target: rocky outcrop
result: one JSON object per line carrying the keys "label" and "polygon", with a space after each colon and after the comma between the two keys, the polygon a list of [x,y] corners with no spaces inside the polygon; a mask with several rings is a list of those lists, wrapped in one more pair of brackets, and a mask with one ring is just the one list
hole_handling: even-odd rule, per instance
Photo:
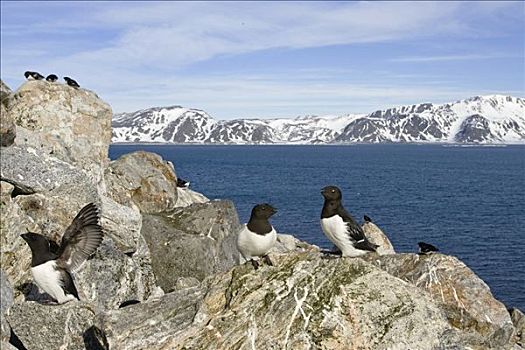
{"label": "rocky outcrop", "polygon": [[66,85],[49,83],[45,81],[27,81],[14,93],[9,112],[14,119],[17,127],[17,133],[16,144],[28,146],[72,164],[80,168],[99,174],[99,170],[108,164],[108,149],[111,137],[111,124],[112,112],[110,106],[104,102],[93,92],[83,89],[74,89]]}
{"label": "rocky outcrop", "polygon": [[501,348],[510,342],[514,332],[514,328],[509,313],[503,304],[494,298],[488,286],[471,270],[462,262],[455,257],[439,254],[424,255],[410,254],[397,254],[395,255],[387,255],[376,258],[372,256],[366,257],[369,261],[391,274],[416,286],[429,293],[434,302],[442,307],[446,314],[448,321],[456,328],[472,333],[477,333],[487,340],[485,345],[496,348]]}
{"label": "rocky outcrop", "polygon": [[[518,349],[523,339],[523,316],[516,310],[511,318],[501,303],[494,299],[486,285],[458,259],[441,255],[421,256],[410,254],[394,254],[390,242],[377,226],[365,223],[364,231],[383,251],[360,258],[326,257],[319,249],[288,235],[280,235],[270,255],[271,265],[264,264],[256,271],[250,264],[239,265],[235,242],[240,223],[231,201],[209,201],[204,195],[177,186],[174,166],[153,153],[137,152],[107,163],[108,133],[106,115],[110,108],[90,92],[44,82],[27,82],[15,93],[8,109],[16,122],[16,144],[1,148],[0,181],[0,232],[2,313],[1,340],[2,349],[150,349],[436,349]],[[81,300],[63,305],[43,305],[51,301],[32,282],[29,270],[31,256],[29,248],[19,236],[27,230],[43,234],[56,243],[75,215],[87,202],[95,202],[101,209],[101,224],[105,233],[101,246],[74,276]],[[122,304],[130,301],[132,305],[121,308]]]}
{"label": "rocky outcrop", "polygon": [[12,98],[12,93],[8,86],[4,82],[0,80],[0,147],[6,147],[12,145],[16,136],[16,130],[12,114],[8,113]]}
{"label": "rocky outcrop", "polygon": [[236,211],[231,201],[214,201],[206,203],[192,205],[174,210],[167,216],[143,214],[142,234],[148,245],[152,258],[152,267],[159,285],[166,291],[173,291],[175,283],[179,277],[194,277],[201,280],[210,275],[230,268],[238,262],[238,252],[236,248],[236,234],[240,226]]}
{"label": "rocky outcrop", "polygon": [[449,323],[444,312],[429,294],[423,293],[418,287],[403,281],[360,259],[343,258],[324,259],[316,250],[273,255],[274,266],[264,266],[254,271],[250,264],[240,265],[227,272],[210,277],[200,286],[192,287],[169,294],[154,302],[135,305],[125,309],[112,311],[98,315],[94,325],[99,331],[100,344],[105,343],[104,349],[330,349],[446,349],[459,348],[487,349],[480,336],[460,332]]}
{"label": "rocky outcrop", "polygon": [[27,302],[16,304],[10,308],[7,319],[14,332],[26,349],[32,350],[66,349],[70,350],[93,349],[85,347],[85,341],[88,337],[85,333],[91,326],[95,311],[91,305],[79,302],[75,303],[68,303],[64,305],[44,305],[34,302]]}
{"label": "rocky outcrop", "polygon": [[176,183],[177,179],[174,168],[170,163],[165,161],[158,155],[150,152],[139,151],[122,156],[118,160],[111,162],[105,173],[105,177],[108,189],[108,191],[114,200],[121,204],[128,205],[132,202],[138,206],[143,213],[151,214],[167,212],[175,208],[177,202],[178,194]]}

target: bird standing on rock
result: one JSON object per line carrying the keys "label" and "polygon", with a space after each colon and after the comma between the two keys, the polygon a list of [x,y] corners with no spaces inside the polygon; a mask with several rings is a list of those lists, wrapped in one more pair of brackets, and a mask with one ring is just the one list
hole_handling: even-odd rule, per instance
{"label": "bird standing on rock", "polygon": [[439,251],[440,250],[436,247],[430,244],[423,242],[418,242],[419,250],[419,254],[425,255]]}
{"label": "bird standing on rock", "polygon": [[342,256],[354,257],[366,254],[370,252],[375,252],[378,246],[370,242],[366,237],[363,230],[349,213],[344,208],[342,204],[342,194],[339,188],[335,186],[327,186],[322,189],[321,193],[324,198],[324,203],[321,214],[321,226],[328,239],[342,252]]}
{"label": "bird standing on rock", "polygon": [[46,81],[51,82],[56,82],[58,79],[57,75],[53,74],[51,74],[46,77]]}
{"label": "bird standing on rock", "polygon": [[251,261],[255,268],[258,268],[258,263],[254,258],[264,257],[267,263],[271,265],[271,261],[267,258],[267,254],[276,243],[277,235],[275,230],[269,222],[269,218],[278,211],[269,204],[265,203],[263,204],[259,204],[253,207],[250,219],[248,223],[242,227],[238,234],[237,247],[243,258],[247,261]]}
{"label": "bird standing on rock", "polygon": [[67,85],[75,88],[79,88],[80,87],[78,83],[74,80],[68,77],[64,77],[65,82],[66,80]]}
{"label": "bird standing on rock", "polygon": [[101,244],[103,237],[102,228],[99,224],[99,212],[95,204],[91,203],[83,207],[66,230],[63,235],[57,256],[50,251],[50,242],[42,235],[30,232],[20,235],[30,247],[32,254],[31,271],[34,281],[41,289],[52,297],[60,304],[73,300],[80,300],[71,275],[72,271],[78,270],[89,257]]}
{"label": "bird standing on rock", "polygon": [[37,72],[27,71],[24,74],[25,78],[28,80],[40,80],[44,79],[44,76]]}

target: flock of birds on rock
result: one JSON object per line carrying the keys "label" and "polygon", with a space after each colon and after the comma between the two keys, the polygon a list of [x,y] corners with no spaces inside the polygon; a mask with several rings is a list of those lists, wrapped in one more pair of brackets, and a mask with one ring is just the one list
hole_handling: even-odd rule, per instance
{"label": "flock of birds on rock", "polygon": [[[44,80],[44,76],[37,72],[29,71],[25,71],[24,75],[27,80]],[[74,88],[78,88],[80,87],[78,83],[74,80],[69,77],[65,77],[63,78],[67,85],[72,87]],[[46,77],[45,78],[46,81],[51,82],[53,83],[58,81],[58,76],[54,74],[51,74]]]}
{"label": "flock of birds on rock", "polygon": [[[71,273],[79,269],[88,258],[97,250],[103,239],[103,230],[99,223],[100,219],[99,210],[93,202],[82,208],[65,231],[62,237],[60,246],[57,253],[52,252],[50,248],[50,242],[42,235],[36,233],[28,232],[21,235],[32,251],[31,272],[36,284],[60,304],[73,300],[80,300]],[[327,186],[322,189],[321,193],[324,198],[324,203],[321,213],[321,226],[325,236],[340,250],[342,257],[355,257],[376,251],[377,245],[370,242],[361,227],[345,209],[342,204],[342,192],[335,186]],[[275,244],[277,239],[277,233],[268,219],[278,211],[271,205],[265,203],[254,206],[248,223],[242,226],[237,235],[237,248],[244,260],[251,263],[256,270],[259,266],[259,259],[269,265],[273,265],[268,254]],[[426,254],[438,251],[435,246],[419,241],[420,254]],[[122,307],[139,302],[133,299],[120,305]],[[365,221],[371,222],[370,218],[365,215]],[[179,185],[185,186],[190,183],[185,182]]]}

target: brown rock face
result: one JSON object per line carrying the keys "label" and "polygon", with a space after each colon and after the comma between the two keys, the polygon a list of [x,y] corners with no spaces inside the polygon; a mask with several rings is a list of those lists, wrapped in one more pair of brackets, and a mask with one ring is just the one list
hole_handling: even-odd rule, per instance
{"label": "brown rock face", "polygon": [[44,81],[27,81],[14,93],[9,112],[13,117],[17,126],[17,144],[29,146],[84,169],[98,173],[97,169],[105,166],[108,162],[108,149],[111,138],[111,126],[112,112],[110,106],[104,102],[93,92],[83,89],[75,89],[63,84],[55,84]]}
{"label": "brown rock face", "polygon": [[130,206],[132,202],[137,205],[143,213],[155,213],[168,212],[176,207],[177,199],[176,174],[172,166],[158,155],[150,152],[138,151],[123,156],[111,163],[105,173],[105,177],[109,195],[118,203]]}

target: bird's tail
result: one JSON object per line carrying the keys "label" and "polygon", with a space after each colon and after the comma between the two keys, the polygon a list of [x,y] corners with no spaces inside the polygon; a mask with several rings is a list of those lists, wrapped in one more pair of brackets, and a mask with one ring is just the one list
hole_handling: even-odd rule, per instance
{"label": "bird's tail", "polygon": [[366,239],[363,240],[358,242],[354,244],[354,247],[361,250],[366,250],[370,251],[375,252],[379,245],[374,244],[369,241]]}

